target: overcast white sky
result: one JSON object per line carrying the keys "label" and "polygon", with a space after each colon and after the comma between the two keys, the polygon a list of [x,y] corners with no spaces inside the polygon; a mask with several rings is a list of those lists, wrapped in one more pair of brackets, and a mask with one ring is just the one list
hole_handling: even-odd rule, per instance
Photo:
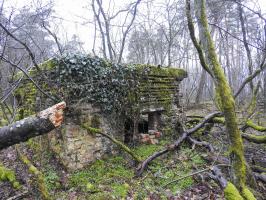
{"label": "overcast white sky", "polygon": [[[94,28],[92,24],[89,23],[82,25],[87,19],[92,19],[93,14],[90,10],[90,0],[54,0],[55,5],[54,7],[55,11],[54,15],[60,18],[63,18],[64,20],[55,19],[55,23],[61,23],[64,30],[63,33],[61,30],[61,37],[70,39],[73,34],[77,34],[84,43],[84,48],[90,52],[92,47],[93,31]],[[26,5],[31,1],[27,0],[5,0],[5,5],[19,8]],[[124,5],[131,0],[112,0],[115,4],[118,9],[124,6]],[[257,0],[263,13],[266,13],[266,0]],[[164,0],[157,0],[158,2],[162,2]],[[42,0],[45,2],[50,0]],[[250,7],[256,10],[257,8]],[[104,3],[108,1],[103,0]],[[4,0],[0,0],[0,2],[2,1]]]}

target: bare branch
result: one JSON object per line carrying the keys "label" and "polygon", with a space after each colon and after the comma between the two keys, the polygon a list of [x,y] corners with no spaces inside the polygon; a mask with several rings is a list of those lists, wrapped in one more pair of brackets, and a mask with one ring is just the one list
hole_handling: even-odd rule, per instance
{"label": "bare branch", "polygon": [[[35,85],[38,90],[51,99],[57,102],[58,100],[54,97],[50,95],[41,88],[30,76],[27,71],[14,63],[2,56],[0,58],[5,62],[9,63],[12,67],[14,67],[18,69],[22,72],[23,72],[24,75]],[[1,101],[3,101],[2,99]]]}
{"label": "bare branch", "polygon": [[137,169],[136,174],[137,176],[141,176],[141,175],[147,167],[149,163],[158,157],[164,154],[174,150],[178,148],[181,143],[187,139],[191,134],[195,132],[201,128],[215,117],[221,116],[222,113],[220,112],[215,112],[206,116],[203,121],[192,128],[187,130],[183,130],[181,137],[172,144],[170,145],[168,145],[168,147],[160,151],[156,152],[147,158],[141,163],[139,165]]}
{"label": "bare branch", "polygon": [[124,33],[123,31],[123,35],[121,45],[119,56],[118,61],[119,64],[121,62],[124,49],[125,43],[126,38],[128,33],[129,32],[132,25],[135,19],[137,11],[137,8],[141,1],[142,0],[137,0],[137,2],[135,4],[133,12],[132,16],[133,15],[131,20],[125,31]]}
{"label": "bare branch", "polygon": [[43,20],[42,25],[42,27],[51,35],[56,43],[58,50],[61,56],[63,55],[63,51],[60,43],[58,39],[58,38],[55,33],[53,33],[45,24]]}
{"label": "bare branch", "polygon": [[31,50],[30,49],[26,44],[27,43],[25,43],[20,40],[12,33],[0,22],[0,26],[6,33],[8,35],[16,41],[23,46],[28,53],[32,61],[34,66],[35,66],[38,71],[42,71],[41,70],[38,65],[35,59],[35,57]]}
{"label": "bare branch", "polygon": [[253,73],[254,74],[252,74],[246,78],[245,79],[241,85],[240,86],[236,93],[234,94],[234,98],[236,99],[246,85],[247,84],[259,75],[266,67],[266,62],[265,64],[266,56],[266,51],[263,56],[263,57],[262,61],[260,65]]}

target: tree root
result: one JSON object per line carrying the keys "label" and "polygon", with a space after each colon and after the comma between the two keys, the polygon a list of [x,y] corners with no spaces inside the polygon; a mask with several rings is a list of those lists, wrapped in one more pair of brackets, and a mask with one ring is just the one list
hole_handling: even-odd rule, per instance
{"label": "tree root", "polygon": [[256,165],[252,165],[254,166],[251,166],[252,171],[259,173],[266,173],[266,168]]}
{"label": "tree root", "polygon": [[22,199],[26,197],[29,193],[29,192],[30,191],[27,190],[23,191],[23,192],[11,197],[5,200],[13,200]]}
{"label": "tree root", "polygon": [[266,183],[266,174],[264,174],[254,173],[255,178],[260,181],[264,183],[265,185]]}

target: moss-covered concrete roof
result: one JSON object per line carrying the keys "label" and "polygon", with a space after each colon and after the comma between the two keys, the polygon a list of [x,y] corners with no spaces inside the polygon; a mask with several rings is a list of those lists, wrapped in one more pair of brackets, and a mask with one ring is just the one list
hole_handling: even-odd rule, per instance
{"label": "moss-covered concrete roof", "polygon": [[[158,107],[169,107],[175,100],[179,91],[178,83],[188,75],[185,70],[177,68],[156,66],[144,64],[115,64],[100,58],[86,55],[70,55],[72,56],[51,59],[41,64],[40,67],[45,75],[49,79],[43,80],[36,69],[32,69],[29,73],[42,88],[50,92],[50,94],[56,93],[56,96],[60,96],[66,101],[71,104],[82,99],[85,101],[98,104],[102,106],[103,110],[118,110],[125,109],[139,105],[139,109],[144,109],[151,106]],[[29,109],[29,105],[36,103],[34,99],[38,92],[35,87],[30,81],[26,81],[24,85],[18,89],[17,93],[20,98],[22,104],[26,104],[28,113],[30,113]],[[19,77],[22,75],[20,71],[17,76]]]}

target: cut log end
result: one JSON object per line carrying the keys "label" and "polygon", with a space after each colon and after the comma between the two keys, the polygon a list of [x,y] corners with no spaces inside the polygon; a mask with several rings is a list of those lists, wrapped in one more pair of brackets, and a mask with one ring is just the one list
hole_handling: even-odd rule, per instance
{"label": "cut log end", "polygon": [[31,116],[23,119],[7,126],[1,127],[0,130],[0,150],[8,147],[12,145],[17,144],[21,142],[24,142],[31,138],[48,133],[52,130],[58,127],[62,124],[63,118],[63,110],[66,106],[66,102],[61,102],[47,109],[40,112],[35,116]]}
{"label": "cut log end", "polygon": [[62,124],[63,118],[63,111],[66,107],[66,103],[64,102],[60,102],[60,103],[53,105],[55,106],[50,107],[45,110],[44,110],[37,114],[37,116],[43,119],[49,119],[52,124],[56,127],[58,127]]}

